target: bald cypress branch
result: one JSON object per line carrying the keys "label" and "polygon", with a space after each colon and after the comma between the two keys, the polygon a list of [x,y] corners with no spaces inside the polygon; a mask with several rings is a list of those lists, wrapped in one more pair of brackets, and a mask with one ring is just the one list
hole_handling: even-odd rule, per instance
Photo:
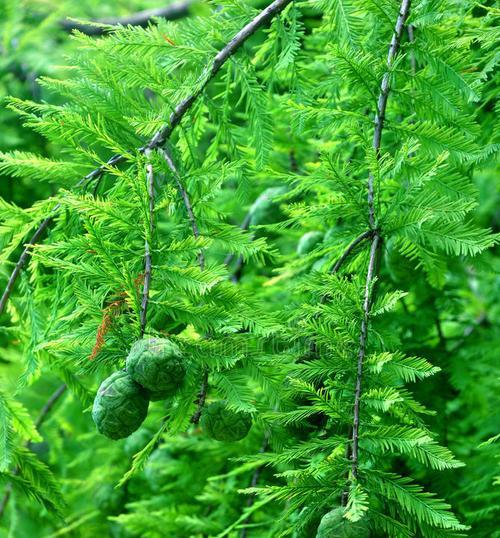
{"label": "bald cypress branch", "polygon": [[[168,123],[156,133],[146,145],[137,150],[141,153],[162,147],[171,135],[173,131],[178,125],[208,84],[215,76],[226,62],[243,44],[249,38],[260,28],[271,20],[289,4],[292,0],[275,0],[248,23],[218,52],[211,63],[205,70],[199,80],[196,90],[176,107],[170,116]],[[7,286],[0,301],[0,314],[1,314],[9,298],[17,279],[29,256],[31,247],[35,244],[50,225],[53,217],[47,217],[35,232],[26,246],[9,278]],[[109,159],[106,163],[93,170],[76,185],[78,186],[99,178],[110,167],[123,163],[126,159],[124,155],[116,154]]]}
{"label": "bald cypress branch", "polygon": [[367,345],[369,319],[372,300],[372,291],[377,272],[377,261],[381,240],[380,236],[376,232],[371,244],[368,269],[366,279],[363,306],[363,317],[361,326],[357,366],[353,416],[352,439],[352,450],[351,454],[352,464],[352,475],[354,479],[357,478],[359,461],[359,437],[360,415],[360,406],[362,387],[363,368]]}
{"label": "bald cypress branch", "polygon": [[[167,164],[171,171],[184,204],[188,218],[190,222],[194,238],[199,238],[200,233],[196,218],[194,214],[193,207],[188,193],[182,182],[178,171],[168,150],[164,148],[161,152]],[[200,270],[204,271],[205,263],[204,252],[202,250],[199,255],[199,262]]]}
{"label": "bald cypress branch", "polygon": [[16,281],[28,259],[33,246],[42,236],[51,224],[53,217],[51,216],[44,219],[32,236],[22,252],[10,276],[1,298],[0,301],[0,314],[2,313],[7,303]]}
{"label": "bald cypress branch", "polygon": [[208,391],[208,371],[206,368],[203,373],[202,380],[199,393],[196,402],[195,402],[197,406],[195,411],[191,417],[190,422],[195,425],[198,424],[204,407]]}
{"label": "bald cypress branch", "polygon": [[367,230],[358,236],[350,243],[336,262],[333,266],[330,271],[331,274],[336,274],[349,257],[359,244],[363,242],[366,239],[373,235],[371,231]]}
{"label": "bald cypress branch", "polygon": [[[362,392],[363,369],[367,346],[370,311],[373,298],[372,294],[373,286],[378,274],[377,262],[382,240],[379,234],[378,230],[374,230],[370,250],[370,254],[365,286],[363,305],[363,318],[361,324],[354,399],[353,421],[351,439],[351,471],[352,479],[357,479],[359,463],[359,440],[360,418],[360,407]],[[399,13],[389,49],[387,60],[387,70],[383,76],[377,106],[377,111],[374,122],[373,149],[379,159],[382,134],[390,88],[390,80],[391,70],[399,48],[401,39],[410,8],[411,0],[402,0]],[[370,227],[374,228],[376,224],[374,202],[374,175],[370,172],[367,187],[368,210]]]}
{"label": "bald cypress branch", "polygon": [[[42,408],[35,422],[35,427],[39,430],[58,401],[63,396],[67,389],[67,384],[62,384],[50,396]],[[0,503],[0,518],[2,517],[6,509],[12,494],[12,484],[9,482],[6,486],[4,495]],[[19,472],[19,468],[16,467],[12,472],[15,477]],[[27,441],[25,445],[28,449],[32,445],[31,441]]]}
{"label": "bald cypress branch", "polygon": [[146,27],[151,23],[154,18],[163,18],[169,20],[176,20],[184,17],[188,15],[193,4],[192,0],[185,0],[172,3],[166,6],[158,8],[144,10],[124,16],[92,19],[90,24],[75,21],[67,18],[59,21],[59,25],[67,32],[78,31],[90,36],[99,36],[104,34],[115,26],[135,26]]}
{"label": "bald cypress branch", "polygon": [[141,329],[141,336],[144,335],[147,322],[147,313],[149,301],[149,296],[152,274],[151,243],[154,231],[154,172],[152,164],[149,162],[146,166],[146,175],[148,199],[149,226],[148,233],[145,239],[144,270],[144,276],[143,291],[141,303],[140,321]]}
{"label": "bald cypress branch", "polygon": [[[391,41],[387,58],[387,70],[383,76],[380,89],[377,105],[377,110],[374,122],[375,127],[372,146],[378,159],[380,151],[383,127],[384,125],[387,105],[390,88],[390,84],[391,70],[399,48],[406,20],[408,16],[411,2],[411,0],[403,0],[401,5],[393,35]],[[368,190],[369,222],[371,227],[375,227],[374,196],[374,178],[373,173],[370,173],[368,181]]]}
{"label": "bald cypress branch", "polygon": [[[190,222],[193,235],[197,239],[200,235],[199,228],[193,210],[191,201],[188,193],[182,182],[176,166],[167,148],[160,150],[168,166],[171,171],[182,199]],[[206,367],[203,372],[201,385],[197,398],[195,402],[197,407],[190,419],[191,424],[198,424],[204,407],[208,389],[208,377],[209,373]],[[205,265],[205,258],[202,250],[198,257],[200,269],[203,272]]]}

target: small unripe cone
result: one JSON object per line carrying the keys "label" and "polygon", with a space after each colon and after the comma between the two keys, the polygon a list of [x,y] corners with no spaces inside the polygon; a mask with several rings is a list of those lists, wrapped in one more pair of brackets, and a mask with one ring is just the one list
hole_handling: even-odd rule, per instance
{"label": "small unripe cone", "polygon": [[92,416],[99,432],[112,439],[118,439],[126,437],[139,428],[146,417],[149,403],[149,397],[146,391],[139,385],[124,371],[114,373],[102,382],[96,395],[93,406]]}
{"label": "small unripe cone", "polygon": [[145,338],[134,343],[126,360],[126,369],[130,376],[143,387],[150,391],[150,399],[154,401],[166,399],[177,391],[185,378],[185,365],[179,347],[169,339],[161,338]]}
{"label": "small unripe cone", "polygon": [[227,408],[225,401],[218,401],[209,405],[203,412],[201,420],[201,426],[206,435],[211,438],[220,441],[237,441],[243,439],[248,433],[252,424],[251,416],[247,413],[234,411]]}

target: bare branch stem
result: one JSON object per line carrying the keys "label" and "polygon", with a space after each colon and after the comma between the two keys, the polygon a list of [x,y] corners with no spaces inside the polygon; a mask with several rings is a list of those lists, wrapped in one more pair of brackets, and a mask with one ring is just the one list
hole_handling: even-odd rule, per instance
{"label": "bare branch stem", "polygon": [[63,384],[59,386],[49,398],[42,408],[39,414],[35,423],[35,427],[38,429],[42,426],[50,412],[51,412],[54,406],[67,390],[67,384]]}
{"label": "bare branch stem", "polygon": [[208,373],[209,375],[208,369],[205,369],[203,373],[202,381],[199,393],[196,402],[197,407],[190,420],[191,424],[198,424],[205,404],[206,398],[208,391]]}
{"label": "bare branch stem", "polygon": [[[146,173],[148,200],[148,207],[149,229],[145,241],[144,266],[144,277],[140,316],[141,336],[143,336],[145,332],[147,321],[147,314],[152,274],[152,267],[151,246],[154,230],[154,172],[152,164],[149,162],[146,166]],[[149,150],[146,155],[149,155]]]}
{"label": "bare branch stem", "polygon": [[[259,465],[254,471],[250,482],[249,487],[253,488],[257,486],[260,476],[265,465]],[[270,432],[266,432],[262,445],[258,453],[264,453],[267,449],[269,445],[270,437]],[[252,507],[255,502],[255,494],[253,493],[247,498],[247,507]],[[244,526],[241,531],[240,538],[247,538],[248,531],[248,527]],[[243,525],[248,525],[251,520],[251,514],[244,520]]]}
{"label": "bare branch stem", "polygon": [[[378,159],[380,153],[381,141],[390,87],[391,70],[396,56],[398,52],[405,23],[408,17],[411,0],[402,0],[394,31],[392,37],[387,58],[387,70],[383,76],[380,89],[377,105],[377,110],[374,122],[375,127],[372,146]],[[369,222],[371,227],[375,228],[374,193],[374,175],[370,172],[368,182],[368,190]]]}
{"label": "bare branch stem", "polygon": [[182,119],[186,113],[192,106],[194,102],[204,90],[208,84],[216,75],[229,58],[240,48],[247,39],[253,35],[256,31],[284,9],[292,0],[275,0],[245,26],[216,54],[211,64],[207,66],[198,80],[197,89],[177,106],[171,114],[168,123],[155,134],[148,145],[150,148],[162,146]]}
{"label": "bare branch stem", "polygon": [[373,235],[372,230],[367,230],[354,239],[348,246],[344,251],[340,257],[331,269],[330,272],[331,274],[335,274],[339,271],[341,267],[359,244],[369,237]]}
{"label": "bare branch stem", "polygon": [[[370,172],[368,180],[367,190],[369,221],[370,225],[373,230],[363,303],[363,318],[361,324],[357,365],[351,444],[351,473],[353,481],[358,477],[359,455],[360,406],[362,391],[363,366],[367,347],[369,319],[372,301],[373,286],[378,272],[378,258],[382,240],[378,232],[375,228],[376,224],[374,202],[374,175]],[[402,34],[410,11],[411,0],[402,0],[399,12],[388,53],[387,62],[387,70],[382,79],[374,124],[373,149],[379,159],[382,134],[390,88],[390,82],[391,70],[400,45]],[[343,500],[347,499],[345,494]]]}
{"label": "bare branch stem", "polygon": [[374,281],[376,277],[376,267],[379,249],[381,240],[379,235],[375,234],[371,244],[369,262],[365,286],[363,306],[363,317],[361,325],[357,366],[353,416],[352,439],[352,450],[351,454],[352,464],[352,475],[355,480],[357,478],[359,457],[359,443],[360,407],[362,384],[363,368],[367,345],[369,319],[372,300],[372,292]]}
{"label": "bare branch stem", "polygon": [[[173,175],[177,185],[178,190],[181,195],[191,227],[194,237],[197,238],[201,235],[199,229],[194,213],[192,204],[188,193],[181,180],[180,175],[170,154],[167,149],[162,149],[161,152],[165,160]],[[205,258],[202,250],[199,255],[199,265],[201,270],[203,271],[205,266]]]}
{"label": "bare branch stem", "polygon": [[[407,27],[408,39],[410,43],[414,43],[415,41],[415,29],[413,25],[411,24],[410,23]],[[412,49],[410,57],[410,62],[412,75],[416,75],[416,66],[417,68],[416,61],[415,53]]]}
{"label": "bare branch stem", "polygon": [[[240,226],[240,229],[244,231],[248,230],[251,221],[252,215],[251,211],[248,211],[243,220]],[[235,257],[234,253],[229,253],[226,257],[224,261],[224,265],[229,265]],[[241,265],[242,260],[240,256],[240,258],[238,261],[237,265]]]}
{"label": "bare branch stem", "polygon": [[1,298],[0,301],[0,314],[3,312],[18,277],[21,271],[28,259],[33,245],[38,241],[50,224],[52,220],[52,216],[51,216],[44,219],[26,245],[13,270],[10,276]]}
{"label": "bare branch stem", "polygon": [[158,8],[144,10],[125,16],[96,19],[92,19],[92,24],[81,23],[70,19],[64,19],[58,22],[65,31],[69,32],[76,30],[87,35],[98,36],[106,33],[110,27],[119,26],[137,26],[146,27],[155,17],[170,20],[175,20],[187,16],[193,4],[192,0],[185,0],[172,3],[166,6]]}
{"label": "bare branch stem", "polygon": [[[197,239],[200,235],[199,228],[193,210],[191,201],[188,193],[181,180],[179,173],[168,149],[165,148],[160,151],[173,175],[180,193],[183,200],[187,215],[190,222],[193,235]],[[203,410],[208,390],[208,377],[209,373],[207,368],[204,368],[201,385],[196,402],[197,407],[190,420],[191,423],[198,424]],[[199,254],[198,258],[199,262],[200,270],[203,271],[205,266],[205,257],[202,249]]]}

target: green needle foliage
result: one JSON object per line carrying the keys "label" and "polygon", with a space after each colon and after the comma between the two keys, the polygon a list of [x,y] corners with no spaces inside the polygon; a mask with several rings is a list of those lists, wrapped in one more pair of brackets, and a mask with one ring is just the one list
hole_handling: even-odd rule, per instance
{"label": "green needle foliage", "polygon": [[[68,2],[51,14],[44,2],[28,2],[21,16],[10,1],[0,1],[6,15],[1,23],[0,91],[6,98],[0,114],[7,135],[0,148],[0,323],[0,482],[0,537],[295,538],[350,536],[381,538],[499,537],[500,499],[498,462],[499,378],[497,358],[499,327],[495,158],[499,147],[497,121],[498,9],[490,2],[442,0],[228,1],[189,6],[178,20],[155,17],[146,24],[115,25],[108,18],[153,7],[146,2]],[[139,374],[128,370],[131,346],[145,338],[168,343],[170,356],[141,352]],[[70,35],[60,21],[69,15],[106,20],[106,26],[81,27]],[[127,422],[127,439],[114,429],[109,439],[100,418],[112,416],[114,426]],[[129,384],[110,394],[102,382],[111,376]],[[99,386],[98,403],[98,430],[90,413]],[[158,373],[166,359],[176,363]]]}

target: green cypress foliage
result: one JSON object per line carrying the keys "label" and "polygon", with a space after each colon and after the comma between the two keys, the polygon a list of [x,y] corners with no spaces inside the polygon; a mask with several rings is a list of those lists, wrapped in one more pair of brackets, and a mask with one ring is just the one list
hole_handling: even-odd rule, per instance
{"label": "green cypress foliage", "polygon": [[[496,538],[500,513],[498,478],[498,264],[494,253],[499,231],[495,163],[498,152],[498,9],[490,2],[434,0],[234,1],[185,5],[174,21],[166,14],[142,23],[143,10],[158,6],[145,0],[124,3],[63,0],[57,13],[44,13],[48,3],[26,3],[24,12],[11,0],[0,0],[0,87],[3,136],[0,140],[0,477],[0,536],[117,536],[158,538],[453,537]],[[69,34],[59,15],[105,20]],[[133,8],[140,13],[129,25],[114,25]],[[38,453],[42,441],[48,449],[41,460]]]}

